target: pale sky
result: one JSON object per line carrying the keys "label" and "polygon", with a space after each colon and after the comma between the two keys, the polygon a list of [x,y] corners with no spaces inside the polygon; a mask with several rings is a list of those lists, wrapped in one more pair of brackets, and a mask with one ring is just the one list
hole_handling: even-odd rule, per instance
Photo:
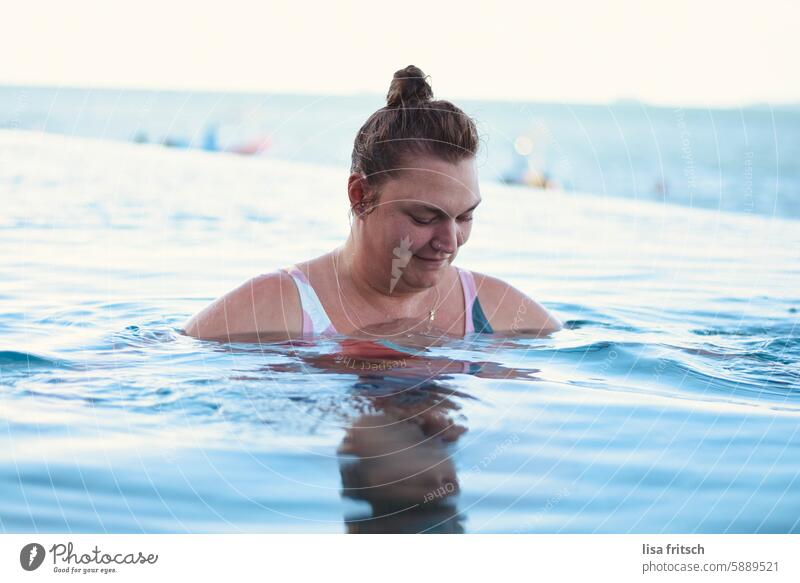
{"label": "pale sky", "polygon": [[0,32],[0,84],[197,89],[349,94],[361,92],[385,93],[394,70],[412,63],[429,75],[437,98],[478,98],[567,102],[601,102],[633,98],[664,105],[733,106],[756,102],[779,103],[800,102],[800,76],[796,72],[800,51],[800,11],[792,1],[761,0],[757,2],[612,1],[578,2],[559,0],[474,3],[422,1],[246,2],[235,0],[217,2],[76,0],[47,2],[26,0],[5,5]]}

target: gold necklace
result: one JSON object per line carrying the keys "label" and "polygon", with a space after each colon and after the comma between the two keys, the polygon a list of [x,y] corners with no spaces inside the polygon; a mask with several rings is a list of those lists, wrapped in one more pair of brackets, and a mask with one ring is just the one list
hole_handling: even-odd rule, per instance
{"label": "gold necklace", "polygon": [[[357,311],[352,309],[352,305],[342,295],[340,281],[338,275],[338,251],[333,253],[334,272],[337,284],[337,293],[342,304],[347,303],[353,314],[355,314],[359,321],[359,326],[363,329],[363,322],[358,315]],[[428,315],[426,333],[429,333],[435,318],[436,313],[440,306],[436,305],[440,302],[440,293],[437,285],[436,290],[436,298],[431,309],[428,311]]]}
{"label": "gold necklace", "polygon": [[432,308],[429,312],[428,324],[426,329],[426,333],[430,333],[435,317],[436,312],[439,308],[438,304],[440,299],[440,294],[437,286],[436,288],[437,296]]}

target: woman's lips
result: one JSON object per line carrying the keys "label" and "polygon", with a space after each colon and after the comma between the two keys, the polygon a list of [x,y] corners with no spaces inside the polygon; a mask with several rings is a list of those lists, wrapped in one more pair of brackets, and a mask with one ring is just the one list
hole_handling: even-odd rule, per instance
{"label": "woman's lips", "polygon": [[439,259],[431,259],[414,255],[415,258],[421,261],[426,264],[433,265],[437,265],[445,263],[447,260],[447,258]]}

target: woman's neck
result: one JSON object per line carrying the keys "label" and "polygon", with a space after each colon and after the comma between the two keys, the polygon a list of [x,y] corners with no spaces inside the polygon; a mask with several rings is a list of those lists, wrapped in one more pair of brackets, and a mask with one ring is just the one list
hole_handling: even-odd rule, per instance
{"label": "woman's neck", "polygon": [[390,289],[392,276],[391,263],[386,264],[387,270],[374,270],[374,259],[367,258],[363,248],[357,245],[351,233],[344,245],[336,249],[333,253],[334,265],[341,291],[346,292],[353,290],[361,300],[388,316],[403,317],[428,310],[437,293],[434,286],[427,288],[413,288],[407,285],[401,276]]}

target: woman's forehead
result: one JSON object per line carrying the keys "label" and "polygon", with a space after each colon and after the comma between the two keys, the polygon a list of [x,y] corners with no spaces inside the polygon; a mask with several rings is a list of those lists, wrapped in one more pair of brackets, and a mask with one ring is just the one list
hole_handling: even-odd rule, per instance
{"label": "woman's forehead", "polygon": [[465,205],[470,206],[480,201],[480,196],[475,161],[471,158],[465,159],[455,164],[440,160],[425,158],[415,158],[406,162],[403,168],[399,168],[384,186],[382,199],[384,203],[391,201],[402,201],[428,203],[446,208],[454,205],[461,206]]}

